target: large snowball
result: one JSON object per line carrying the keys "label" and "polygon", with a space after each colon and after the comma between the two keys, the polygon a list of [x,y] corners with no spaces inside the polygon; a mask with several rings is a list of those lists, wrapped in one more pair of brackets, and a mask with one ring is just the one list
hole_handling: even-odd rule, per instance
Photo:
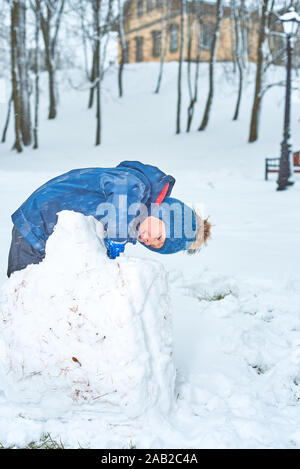
{"label": "large snowball", "polygon": [[95,234],[101,224],[93,219],[74,212],[61,212],[54,233],[48,240],[45,259],[40,265],[33,265],[12,275],[2,289],[0,339],[0,387],[9,399],[37,403],[55,396],[77,402],[96,402],[106,409],[125,410],[136,416],[155,404],[166,411],[172,400],[175,373],[172,360],[171,329],[168,308],[168,291],[165,271],[160,263],[124,257],[113,261],[108,259],[103,244]]}

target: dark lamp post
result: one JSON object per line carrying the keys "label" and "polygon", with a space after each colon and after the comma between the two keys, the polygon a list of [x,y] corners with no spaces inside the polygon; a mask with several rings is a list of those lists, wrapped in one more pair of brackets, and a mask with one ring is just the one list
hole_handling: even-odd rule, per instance
{"label": "dark lamp post", "polygon": [[298,28],[300,21],[300,17],[293,7],[291,8],[279,18],[282,23],[283,28],[287,41],[287,60],[286,89],[285,110],[284,121],[284,131],[283,140],[281,146],[281,152],[279,173],[277,190],[285,190],[289,186],[293,185],[294,183],[291,179],[293,175],[292,150],[290,125],[291,105],[291,94],[292,72],[293,39],[297,33]]}

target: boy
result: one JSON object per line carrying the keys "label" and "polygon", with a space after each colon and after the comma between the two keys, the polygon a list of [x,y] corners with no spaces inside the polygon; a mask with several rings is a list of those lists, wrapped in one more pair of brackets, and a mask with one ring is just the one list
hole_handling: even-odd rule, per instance
{"label": "boy", "polygon": [[[45,256],[46,241],[53,232],[58,218],[57,213],[63,210],[70,210],[94,217],[105,225],[107,253],[110,258],[114,259],[123,251],[127,242],[136,243],[137,239],[148,248],[164,254],[187,250],[195,253],[209,236],[210,226],[206,219],[203,223],[199,216],[181,202],[169,197],[176,181],[172,176],[164,174],[159,168],[134,161],[124,161],[115,168],[92,168],[72,170],[49,181],[34,192],[11,217],[14,225],[8,264],[8,278],[14,272],[24,269],[27,265],[40,263]],[[192,227],[189,234],[173,234],[175,224],[170,217],[170,212],[183,222],[189,217]]]}

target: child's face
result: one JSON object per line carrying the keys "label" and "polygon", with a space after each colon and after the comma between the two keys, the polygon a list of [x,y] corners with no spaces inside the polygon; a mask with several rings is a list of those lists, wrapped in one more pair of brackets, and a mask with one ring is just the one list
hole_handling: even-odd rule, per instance
{"label": "child's face", "polygon": [[160,249],[164,244],[166,237],[166,232],[165,225],[163,221],[153,216],[149,216],[140,224],[139,229],[139,233],[138,238],[140,242],[155,249]]}

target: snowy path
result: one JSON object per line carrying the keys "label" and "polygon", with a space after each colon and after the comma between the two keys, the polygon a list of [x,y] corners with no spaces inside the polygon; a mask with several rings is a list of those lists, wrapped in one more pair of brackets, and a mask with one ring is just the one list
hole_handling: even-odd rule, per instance
{"label": "snowy path", "polygon": [[[139,447],[300,447],[300,314],[299,273],[300,253],[300,179],[293,189],[285,193],[276,193],[274,180],[264,183],[264,157],[278,155],[282,122],[282,89],[274,89],[267,95],[263,106],[261,138],[254,146],[246,144],[253,85],[247,88],[240,123],[230,122],[235,96],[232,85],[224,80],[218,90],[218,100],[209,129],[203,134],[196,132],[174,136],[173,131],[175,111],[176,64],[168,64],[161,97],[151,94],[156,75],[156,67],[150,64],[128,69],[128,94],[121,103],[116,97],[115,75],[108,76],[105,85],[104,145],[99,149],[92,146],[94,134],[94,115],[85,110],[86,95],[70,91],[63,85],[60,114],[57,122],[42,121],[41,132],[42,149],[38,152],[28,150],[21,156],[11,154],[9,144],[0,147],[0,181],[1,215],[0,234],[1,283],[5,279],[6,259],[10,235],[10,213],[41,183],[59,173],[73,168],[98,165],[111,166],[125,159],[139,159],[159,166],[176,177],[175,195],[188,201],[202,203],[215,226],[213,239],[197,258],[179,254],[162,260],[170,274],[174,312],[175,357],[179,373],[176,406],[170,418],[163,421],[155,415],[129,426],[124,422],[108,422],[89,408],[64,415],[59,419],[51,418],[47,409],[36,409],[36,419],[25,418],[33,409],[7,406],[0,395],[0,441],[22,445],[48,431],[70,445],[118,447],[132,443]],[[299,116],[300,106],[298,101],[294,104],[293,129],[295,148],[300,148]],[[162,259],[140,247],[129,247],[127,254],[133,256]],[[205,89],[201,88],[200,110],[205,96]],[[4,112],[0,105],[0,126]],[[224,71],[220,65],[219,74],[221,79]],[[201,113],[194,119],[197,126]]]}

